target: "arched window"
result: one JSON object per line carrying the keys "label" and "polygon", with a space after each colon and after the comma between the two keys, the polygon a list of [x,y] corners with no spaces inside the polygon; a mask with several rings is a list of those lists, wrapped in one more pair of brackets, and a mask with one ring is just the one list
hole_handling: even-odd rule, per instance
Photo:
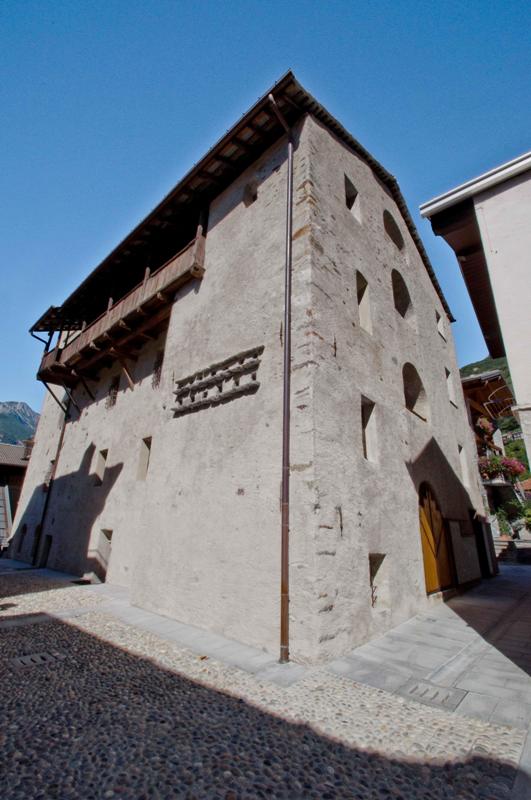
{"label": "arched window", "polygon": [[396,269],[392,269],[392,285],[394,305],[399,314],[411,324],[414,322],[414,313],[411,298],[406,284],[401,274]]}
{"label": "arched window", "polygon": [[428,419],[428,415],[429,409],[427,397],[422,381],[415,367],[410,363],[405,363],[402,370],[404,392],[405,404],[407,409],[415,414],[425,421]]}
{"label": "arched window", "polygon": [[383,213],[383,220],[384,228],[387,234],[391,239],[397,248],[401,251],[404,247],[404,240],[397,224],[394,218],[386,208]]}

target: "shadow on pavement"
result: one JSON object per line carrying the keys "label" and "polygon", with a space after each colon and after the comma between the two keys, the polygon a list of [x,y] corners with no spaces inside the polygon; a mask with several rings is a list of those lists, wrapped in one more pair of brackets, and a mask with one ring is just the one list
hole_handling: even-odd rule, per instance
{"label": "shadow on pavement", "polygon": [[[0,752],[3,800],[18,798],[61,798],[149,800],[172,798],[226,800],[281,798],[288,800],[329,800],[355,798],[362,800],[433,800],[507,797],[516,773],[515,767],[478,755],[463,761],[440,764],[395,758],[351,747],[319,734],[306,725],[289,722],[230,695],[208,687],[123,650],[51,616],[46,623],[1,629],[0,676],[2,691],[1,730],[5,731]],[[29,666],[17,666],[12,659],[39,653],[50,653],[53,660]]]}
{"label": "shadow on pavement", "polygon": [[[64,577],[59,577],[62,573],[57,573],[57,578],[53,578],[53,572],[48,570],[44,573],[37,569],[30,571],[24,571],[22,580],[19,571],[5,572],[0,575],[0,610],[4,610],[10,606],[4,603],[6,599],[29,594],[47,592],[63,588],[73,588],[72,580]],[[10,604],[13,606],[17,604]]]}
{"label": "shadow on pavement", "polygon": [[529,675],[531,675],[531,567],[526,565],[501,565],[499,575],[464,594],[448,600],[449,607],[498,651]]}

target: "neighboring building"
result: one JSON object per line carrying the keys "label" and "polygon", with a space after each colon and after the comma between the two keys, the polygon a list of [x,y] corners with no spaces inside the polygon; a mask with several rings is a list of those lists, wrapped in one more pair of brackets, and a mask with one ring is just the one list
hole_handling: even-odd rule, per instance
{"label": "neighboring building", "polygon": [[513,410],[520,422],[528,457],[531,452],[531,274],[529,254],[531,250],[531,151],[421,205],[421,215],[430,219],[434,233],[443,237],[455,252],[491,356],[498,357],[506,355],[514,387],[516,404]]}
{"label": "neighboring building", "polygon": [[[514,397],[500,370],[496,369],[470,375],[461,379],[463,392],[471,426],[475,437],[477,451],[479,459],[487,459],[493,456],[504,459],[505,454],[504,439],[501,431],[495,423],[505,417],[511,416],[514,405]],[[496,537],[500,535],[499,525],[495,511],[505,503],[517,500],[514,483],[506,476],[501,474],[496,476],[488,475],[482,478],[485,495],[485,506],[489,512],[489,522]]]}
{"label": "neighboring building", "polygon": [[510,389],[505,380],[501,371],[496,369],[474,374],[461,378],[462,386],[470,423],[474,434],[479,456],[485,455],[487,450],[504,454],[504,438],[500,430],[493,425],[494,431],[488,436],[488,425],[482,427],[482,420],[492,423],[505,417],[512,416],[512,409],[514,405],[514,398]]}
{"label": "neighboring building", "polygon": [[[281,555],[279,494],[283,430],[284,266],[286,219],[287,136],[266,93],[210,151],[135,230],[86,279],[60,307],[49,309],[32,330],[60,335],[59,347],[49,343],[37,375],[69,409],[47,397],[16,523],[30,532],[20,550],[23,559],[78,574],[95,573],[111,582],[129,586],[133,603],[275,652],[279,637]],[[474,523],[484,512],[473,437],[468,423],[450,329],[451,315],[394,178],[288,73],[271,91],[294,136],[292,355],[291,372],[290,650],[293,658],[312,662],[332,658],[428,607],[427,593],[474,582],[482,573],[477,549],[485,550],[484,531]]]}
{"label": "neighboring building", "polygon": [[16,510],[31,450],[30,445],[16,445],[0,443],[0,550],[7,545],[12,529],[12,523]]}

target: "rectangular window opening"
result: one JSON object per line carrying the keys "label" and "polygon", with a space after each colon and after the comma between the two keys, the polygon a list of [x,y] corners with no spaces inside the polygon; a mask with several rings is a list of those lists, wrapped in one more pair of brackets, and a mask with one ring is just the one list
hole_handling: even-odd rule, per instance
{"label": "rectangular window opening", "polygon": [[138,474],[137,476],[139,480],[145,480],[148,472],[151,448],[152,437],[147,437],[141,440],[138,468]]}
{"label": "rectangular window opening", "polygon": [[455,393],[454,382],[450,371],[445,367],[445,373],[447,389],[449,399],[452,404],[457,408],[457,402]]}
{"label": "rectangular window opening", "polygon": [[377,441],[376,422],[375,403],[362,395],[361,402],[362,443],[364,458],[373,462],[377,462]]}
{"label": "rectangular window opening", "polygon": [[436,315],[436,319],[437,329],[439,334],[446,343],[446,338],[444,325],[444,321],[441,315],[436,311],[435,313]]}
{"label": "rectangular window opening", "polygon": [[361,215],[359,194],[356,188],[350,179],[344,174],[345,192],[345,202],[348,209],[357,220],[359,222],[361,222]]}
{"label": "rectangular window opening", "polygon": [[359,318],[359,325],[368,332],[372,334],[372,326],[370,305],[369,288],[368,282],[358,270],[356,273],[356,284]]}
{"label": "rectangular window opening", "polygon": [[384,610],[390,607],[390,586],[389,563],[385,553],[369,553],[369,577],[371,596],[371,606],[380,610]]}
{"label": "rectangular window opening", "polygon": [[470,487],[470,475],[466,453],[462,445],[458,445],[458,450],[460,465],[461,473],[464,487]]}
{"label": "rectangular window opening", "polygon": [[97,453],[96,462],[94,484],[97,486],[101,486],[103,482],[104,478],[105,471],[107,458],[108,454],[108,450],[102,450]]}

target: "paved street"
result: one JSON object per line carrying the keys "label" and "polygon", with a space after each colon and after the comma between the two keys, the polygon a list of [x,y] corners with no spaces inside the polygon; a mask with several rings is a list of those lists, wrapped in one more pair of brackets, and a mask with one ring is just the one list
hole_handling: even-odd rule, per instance
{"label": "paved street", "polygon": [[46,570],[17,569],[25,565],[0,561],[0,674],[2,683],[0,768],[3,800],[18,798],[186,798],[232,800],[259,798],[338,798],[422,800],[528,798],[531,794],[526,773],[531,760],[525,745],[531,701],[529,626],[531,598],[531,569],[505,566],[502,576],[415,619],[322,669],[279,665],[269,655],[130,606],[125,591],[115,587],[75,585],[70,577]]}
{"label": "paved street", "polygon": [[329,667],[336,673],[413,699],[454,710],[458,713],[502,724],[510,724],[526,730],[531,722],[531,570],[526,566],[502,566],[500,576],[444,604],[435,605],[432,613],[420,615],[399,626],[379,639],[356,649],[350,656],[333,662]]}

